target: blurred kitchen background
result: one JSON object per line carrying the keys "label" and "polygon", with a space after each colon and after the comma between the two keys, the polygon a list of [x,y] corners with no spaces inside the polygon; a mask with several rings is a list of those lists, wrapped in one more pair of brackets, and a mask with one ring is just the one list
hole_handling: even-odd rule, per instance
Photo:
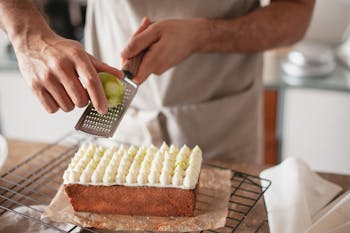
{"label": "blurred kitchen background", "polygon": [[[312,22],[304,40],[300,43],[293,47],[265,52],[264,77],[265,93],[264,91],[265,159],[266,164],[275,164],[288,157],[300,157],[309,164],[311,168],[320,171],[350,174],[350,13],[350,0],[317,0]],[[17,66],[14,54],[5,34],[0,30],[0,133],[9,138],[14,138],[37,141],[53,142],[72,130],[83,109],[76,109],[70,113],[59,112],[53,115],[48,115],[35,98],[23,80]],[[85,17],[86,1],[47,0],[35,1],[45,13],[50,24],[60,35],[83,42],[83,29]]]}

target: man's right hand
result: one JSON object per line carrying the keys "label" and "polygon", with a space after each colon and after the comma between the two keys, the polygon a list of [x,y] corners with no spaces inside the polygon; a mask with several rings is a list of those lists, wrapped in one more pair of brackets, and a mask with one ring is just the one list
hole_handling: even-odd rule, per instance
{"label": "man's right hand", "polygon": [[46,110],[47,112],[52,113],[56,112],[60,108],[66,112],[71,111],[75,106],[82,107],[86,105],[90,99],[99,113],[106,113],[108,109],[106,97],[100,80],[96,72],[103,71],[111,73],[118,77],[122,77],[122,72],[101,62],[86,52],[78,42],[60,37],[50,30],[48,33],[28,36],[20,39],[13,43],[21,72],[30,87]]}
{"label": "man's right hand", "polygon": [[99,78],[97,72],[102,71],[111,73],[118,77],[122,77],[122,72],[108,65],[103,63],[84,51],[82,47],[78,42],[66,39],[59,36],[51,30],[39,12],[33,5],[31,0],[22,0],[18,1],[8,0],[0,0],[0,26],[7,34],[14,48],[22,75],[48,113],[54,113],[60,108],[64,111],[71,111],[75,106],[82,107],[86,105],[90,99],[97,111],[102,114],[108,111],[106,96]]}

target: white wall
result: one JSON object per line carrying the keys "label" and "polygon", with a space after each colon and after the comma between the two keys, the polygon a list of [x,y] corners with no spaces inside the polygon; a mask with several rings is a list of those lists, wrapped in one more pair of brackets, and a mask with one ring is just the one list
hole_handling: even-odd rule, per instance
{"label": "white wall", "polygon": [[288,89],[286,92],[284,110],[282,159],[289,157],[296,157],[301,158],[309,164],[313,170],[350,174],[350,93],[315,90],[297,89]]}
{"label": "white wall", "polygon": [[84,109],[76,109],[70,113],[59,112],[54,114],[47,114],[43,108],[31,92],[22,78],[19,71],[9,71],[5,72],[0,70],[0,121],[1,133],[6,136],[12,138],[16,138],[39,141],[53,142],[66,133],[74,129],[75,124],[78,120],[83,110]]}
{"label": "white wall", "polygon": [[[315,0],[315,6],[311,23],[305,37],[306,40],[315,40],[324,42],[332,44],[338,44],[344,41],[346,35],[350,35],[350,0]],[[264,6],[269,4],[271,0],[260,0],[260,3]]]}
{"label": "white wall", "polygon": [[309,28],[305,38],[308,40],[315,40],[322,41],[328,43],[334,44],[338,44],[344,40],[345,33],[346,29],[350,26],[350,0],[316,0],[316,3],[313,16],[312,21]]}

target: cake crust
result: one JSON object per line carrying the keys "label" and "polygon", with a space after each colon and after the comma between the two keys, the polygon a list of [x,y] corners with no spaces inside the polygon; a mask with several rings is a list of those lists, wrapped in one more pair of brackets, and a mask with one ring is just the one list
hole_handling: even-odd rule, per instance
{"label": "cake crust", "polygon": [[102,214],[117,214],[126,215],[149,216],[185,216],[187,217],[194,216],[194,212],[196,200],[195,189],[164,188],[139,186],[134,187],[119,185],[106,186],[98,185],[64,184],[65,190],[70,200],[72,206],[75,211],[90,212]]}
{"label": "cake crust", "polygon": [[113,145],[105,147],[91,143],[85,143],[78,149],[63,175],[65,190],[75,211],[105,214],[112,214],[146,216],[193,216],[196,199],[195,191],[198,184],[202,159],[202,150],[197,146],[191,149],[185,145],[180,149],[173,145],[169,146],[165,143],[159,148],[152,145],[147,148],[124,145]]}

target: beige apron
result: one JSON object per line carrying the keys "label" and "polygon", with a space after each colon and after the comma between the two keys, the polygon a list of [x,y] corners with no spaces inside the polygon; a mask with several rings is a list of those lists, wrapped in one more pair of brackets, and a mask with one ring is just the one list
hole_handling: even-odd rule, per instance
{"label": "beige apron", "polygon": [[[215,53],[193,55],[160,76],[152,75],[139,88],[138,93],[115,135],[117,139],[139,145],[152,143],[159,145],[163,140],[178,145],[186,144],[190,146],[199,145],[204,151],[204,156],[208,158],[225,158],[261,163],[261,79],[262,59],[261,54],[247,55],[243,54]],[[120,54],[132,34],[138,27],[142,18],[147,15],[154,21],[173,18],[190,18],[195,17],[218,18],[232,18],[241,16],[258,7],[256,0],[122,0],[97,1],[90,0],[88,4],[85,42],[87,50],[110,65],[120,68]]]}

